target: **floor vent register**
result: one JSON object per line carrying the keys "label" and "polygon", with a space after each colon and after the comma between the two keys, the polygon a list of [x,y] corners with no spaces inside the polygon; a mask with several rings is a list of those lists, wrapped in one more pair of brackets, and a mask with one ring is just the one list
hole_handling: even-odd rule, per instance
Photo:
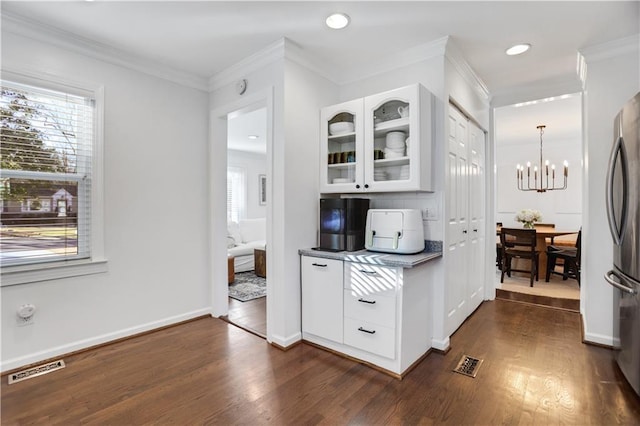
{"label": "floor vent register", "polygon": [[21,381],[46,374],[59,369],[65,368],[65,364],[63,360],[58,360],[30,368],[14,373],[10,374],[8,380],[8,384],[12,384]]}
{"label": "floor vent register", "polygon": [[453,371],[467,376],[475,378],[483,360],[472,357],[464,354]]}

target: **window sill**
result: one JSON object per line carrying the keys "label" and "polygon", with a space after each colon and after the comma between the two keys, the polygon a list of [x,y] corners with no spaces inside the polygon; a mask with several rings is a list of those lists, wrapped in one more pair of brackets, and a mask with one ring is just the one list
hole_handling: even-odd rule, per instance
{"label": "window sill", "polygon": [[81,261],[52,264],[40,265],[6,267],[2,268],[0,285],[1,287],[67,278],[72,277],[103,273],[107,272],[107,260],[81,260]]}

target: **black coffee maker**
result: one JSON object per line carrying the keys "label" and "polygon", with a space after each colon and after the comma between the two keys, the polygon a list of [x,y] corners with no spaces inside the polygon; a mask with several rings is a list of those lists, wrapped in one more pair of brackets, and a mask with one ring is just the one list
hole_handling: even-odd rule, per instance
{"label": "black coffee maker", "polygon": [[364,249],[365,241],[365,232],[367,212],[369,209],[370,200],[361,198],[320,198],[320,223],[319,250],[334,251],[355,251]]}

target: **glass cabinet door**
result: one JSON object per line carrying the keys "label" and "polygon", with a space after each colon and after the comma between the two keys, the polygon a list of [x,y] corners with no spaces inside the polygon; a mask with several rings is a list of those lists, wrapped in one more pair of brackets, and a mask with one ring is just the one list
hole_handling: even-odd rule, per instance
{"label": "glass cabinet door", "polygon": [[360,99],[324,108],[321,113],[321,156],[320,191],[326,193],[357,192],[363,189],[363,135],[362,100]]}
{"label": "glass cabinet door", "polygon": [[419,176],[420,159],[418,154],[420,141],[419,120],[421,113],[419,99],[419,86],[415,85],[371,96],[365,98],[365,139],[367,143],[365,147],[365,157],[367,161],[365,168],[365,182],[369,190],[381,191],[394,190],[407,190],[419,187]]}
{"label": "glass cabinet door", "polygon": [[434,98],[432,94],[419,84],[409,86],[328,107],[321,109],[320,162],[320,193],[384,192],[407,191],[431,191],[431,160],[433,121],[432,115]]}

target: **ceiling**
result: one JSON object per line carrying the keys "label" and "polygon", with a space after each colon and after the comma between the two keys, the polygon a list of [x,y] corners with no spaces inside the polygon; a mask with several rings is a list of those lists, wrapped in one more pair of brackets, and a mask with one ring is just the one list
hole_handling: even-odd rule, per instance
{"label": "ceiling", "polygon": [[[2,13],[17,16],[65,31],[125,53],[204,79],[211,77],[285,37],[332,72],[333,79],[340,84],[371,74],[394,55],[449,36],[492,95],[509,93],[515,89],[550,81],[576,78],[576,53],[582,49],[640,33],[640,2],[588,1],[549,2],[531,1],[471,2],[453,1],[364,1],[346,2],[324,1],[247,2],[199,1],[115,1],[39,2],[2,0]],[[325,17],[335,11],[348,13],[352,23],[344,30],[330,30],[324,24]],[[519,56],[509,57],[504,54],[506,48],[521,42],[532,43],[531,51]]]}
{"label": "ceiling", "polygon": [[579,147],[582,133],[581,127],[582,119],[581,112],[582,96],[578,94],[565,94],[565,95],[496,108],[494,113],[496,122],[495,133],[495,139],[497,147],[508,145],[521,145],[539,141],[540,135],[537,125],[545,125],[544,134],[545,143],[569,141],[575,142]]}

